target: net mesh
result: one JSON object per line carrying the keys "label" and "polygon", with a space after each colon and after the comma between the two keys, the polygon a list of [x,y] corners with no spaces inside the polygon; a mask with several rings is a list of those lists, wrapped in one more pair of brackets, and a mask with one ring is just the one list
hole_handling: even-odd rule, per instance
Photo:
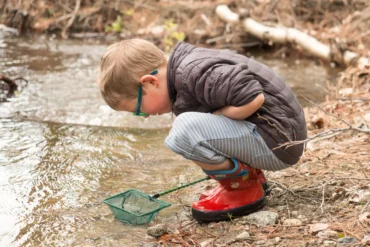
{"label": "net mesh", "polygon": [[104,200],[103,202],[107,204],[114,215],[114,217],[121,221],[131,224],[135,224],[136,225],[149,223],[157,214],[160,210],[167,207],[171,205],[171,204],[165,202],[152,197],[140,191],[132,189],[125,192],[115,195]]}

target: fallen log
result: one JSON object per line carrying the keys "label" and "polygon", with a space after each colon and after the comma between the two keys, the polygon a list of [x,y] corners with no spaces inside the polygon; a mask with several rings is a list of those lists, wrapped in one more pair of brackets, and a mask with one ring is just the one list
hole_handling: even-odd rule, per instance
{"label": "fallen log", "polygon": [[[349,50],[333,49],[334,45],[329,46],[321,42],[315,38],[295,28],[281,27],[269,27],[258,22],[251,18],[246,18],[242,23],[245,31],[262,40],[271,43],[287,44],[289,43],[296,44],[300,46],[311,54],[325,60],[339,63],[347,66],[352,65],[356,65],[362,69],[366,66],[370,66],[370,59],[366,57],[362,57],[355,53]],[[228,23],[233,24],[240,22],[238,14],[235,13],[230,10],[227,5],[219,5],[216,9],[216,14],[224,21]]]}

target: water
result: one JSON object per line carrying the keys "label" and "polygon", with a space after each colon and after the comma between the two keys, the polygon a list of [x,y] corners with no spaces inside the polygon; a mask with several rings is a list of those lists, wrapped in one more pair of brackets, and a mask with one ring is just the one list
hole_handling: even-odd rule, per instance
{"label": "water", "polygon": [[[96,86],[96,75],[100,58],[107,44],[102,44],[95,41],[51,40],[46,37],[5,37],[0,35],[0,72],[10,77],[22,76],[29,80],[29,85],[20,96],[0,105],[0,202],[0,246],[134,246],[145,241],[146,228],[127,225],[113,219],[112,213],[102,200],[115,194],[134,188],[149,194],[169,189],[205,176],[194,165],[169,151],[163,143],[172,121],[171,114],[146,119],[135,117],[128,113],[115,112],[107,107],[102,100]],[[318,102],[324,98],[326,80],[332,80],[335,71],[317,66],[309,61],[303,61],[299,64],[293,61],[282,61],[257,57],[261,61],[270,65],[289,81],[294,91]],[[176,221],[181,204],[176,197],[190,204],[196,195],[189,193],[193,186],[160,199],[174,204],[160,212],[157,221]]]}

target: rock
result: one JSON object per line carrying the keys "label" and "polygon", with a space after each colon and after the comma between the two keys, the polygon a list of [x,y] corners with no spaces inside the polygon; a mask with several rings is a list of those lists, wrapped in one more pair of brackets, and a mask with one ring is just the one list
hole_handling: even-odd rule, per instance
{"label": "rock", "polygon": [[293,217],[298,217],[298,211],[292,211],[291,214]]}
{"label": "rock", "polygon": [[314,233],[325,230],[329,227],[329,225],[325,223],[315,223],[317,224],[312,224],[310,227],[310,232],[313,233]]}
{"label": "rock", "polygon": [[259,226],[264,226],[277,224],[276,223],[279,216],[276,212],[266,211],[258,211],[242,218],[249,223],[258,225]]}
{"label": "rock", "polygon": [[150,31],[154,36],[161,36],[164,32],[165,30],[163,26],[158,25],[153,27],[152,27]]}
{"label": "rock", "polygon": [[341,89],[338,91],[339,95],[343,96],[347,96],[352,94],[353,93],[353,89],[351,88],[345,88]]}
{"label": "rock", "polygon": [[275,243],[279,243],[281,240],[281,238],[279,237],[275,237],[274,239]]}
{"label": "rock", "polygon": [[265,242],[265,240],[260,240],[256,242],[256,245],[263,245]]}
{"label": "rock", "polygon": [[331,238],[336,238],[338,237],[338,233],[335,231],[328,230],[324,231],[321,231],[316,235],[320,238],[326,239]]}
{"label": "rock", "polygon": [[362,214],[359,216],[359,221],[362,223],[370,223],[370,212],[366,212]]}
{"label": "rock", "polygon": [[370,122],[370,113],[366,113],[368,114],[365,114],[364,119],[369,122]]}
{"label": "rock", "polygon": [[208,224],[208,228],[211,229],[216,229],[221,227],[222,223],[223,222],[210,222],[212,223]]}
{"label": "rock", "polygon": [[355,243],[356,241],[356,239],[351,237],[343,237],[338,239],[338,243],[343,244]]}
{"label": "rock", "polygon": [[283,223],[284,226],[301,226],[302,224],[301,220],[297,219],[286,219]]}
{"label": "rock", "polygon": [[370,191],[367,191],[362,190],[358,191],[357,195],[356,195],[352,197],[351,197],[349,201],[351,202],[358,203],[368,203],[366,202],[370,200]]}
{"label": "rock", "polygon": [[206,247],[211,245],[212,242],[213,244],[214,239],[208,239],[206,240],[201,243],[200,244],[201,247]]}
{"label": "rock", "polygon": [[159,224],[152,227],[149,227],[147,230],[147,234],[153,237],[159,237],[163,235],[164,234],[168,233],[168,228],[166,224]]}
{"label": "rock", "polygon": [[[278,187],[276,187],[272,189],[271,192],[275,194],[280,194],[284,192],[284,190]],[[286,208],[283,206],[282,206],[282,207]],[[281,211],[280,209],[279,211]]]}
{"label": "rock", "polygon": [[363,239],[361,241],[362,244],[365,245],[370,245],[370,235],[365,235]]}
{"label": "rock", "polygon": [[336,246],[336,242],[334,241],[327,240],[323,242],[324,246]]}
{"label": "rock", "polygon": [[19,33],[17,29],[6,26],[4,24],[0,24],[0,31],[13,34],[16,35],[20,34]]}
{"label": "rock", "polygon": [[240,234],[236,237],[236,240],[246,240],[250,238],[250,234],[246,231]]}

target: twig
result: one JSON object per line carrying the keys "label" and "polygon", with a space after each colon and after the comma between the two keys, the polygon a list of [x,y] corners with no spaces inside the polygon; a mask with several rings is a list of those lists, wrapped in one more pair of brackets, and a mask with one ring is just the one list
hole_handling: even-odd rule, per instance
{"label": "twig", "polygon": [[320,206],[322,214],[323,212],[324,214],[324,210],[323,206],[324,208],[325,198],[325,189],[326,183],[324,183],[322,187],[322,201]]}
{"label": "twig", "polygon": [[290,209],[289,208],[289,204],[287,200],[286,201],[287,208],[288,216],[289,220],[291,217]]}
{"label": "twig", "polygon": [[287,148],[295,145],[304,144],[310,141],[319,137],[323,137],[321,140],[329,138],[336,135],[340,132],[355,131],[361,132],[366,134],[370,134],[370,129],[367,128],[355,127],[350,124],[345,120],[338,117],[328,112],[318,105],[305,97],[302,94],[301,96],[308,101],[313,104],[325,113],[335,118],[344,123],[349,127],[347,128],[342,128],[330,129],[323,132],[319,133],[304,140],[298,141],[291,141],[284,143],[277,147],[273,148],[273,150],[283,147]]}
{"label": "twig", "polygon": [[122,0],[122,1],[133,4],[133,5],[149,9],[150,10],[156,11],[158,9],[154,7],[146,4],[140,3],[136,3],[135,1],[131,0]]}
{"label": "twig", "polygon": [[217,239],[218,237],[219,239],[219,237],[213,234],[202,228],[197,228],[203,231],[209,235]]}
{"label": "twig", "polygon": [[67,38],[67,35],[66,34],[68,30],[73,23],[76,17],[77,13],[79,10],[81,2],[81,0],[76,0],[76,3],[75,8],[73,12],[73,14],[69,20],[67,24],[64,28],[61,34],[61,35],[63,38]]}
{"label": "twig", "polygon": [[366,98],[337,98],[337,100],[346,101],[357,101],[355,100],[362,101],[370,101],[370,99]]}
{"label": "twig", "polygon": [[362,214],[367,208],[370,204],[370,200],[368,200],[366,204],[363,209],[362,209],[360,214]]}
{"label": "twig", "polygon": [[370,178],[363,178],[349,177],[334,177],[334,179],[345,179],[352,180],[350,179],[357,180],[363,180],[370,181]]}
{"label": "twig", "polygon": [[328,112],[318,105],[312,101],[306,98],[305,96],[301,95],[302,98],[303,96],[303,98],[311,103],[320,109],[325,113],[328,115],[329,115],[335,118],[344,123],[349,127],[352,128],[352,125],[347,122],[346,120],[339,118],[339,117]]}

